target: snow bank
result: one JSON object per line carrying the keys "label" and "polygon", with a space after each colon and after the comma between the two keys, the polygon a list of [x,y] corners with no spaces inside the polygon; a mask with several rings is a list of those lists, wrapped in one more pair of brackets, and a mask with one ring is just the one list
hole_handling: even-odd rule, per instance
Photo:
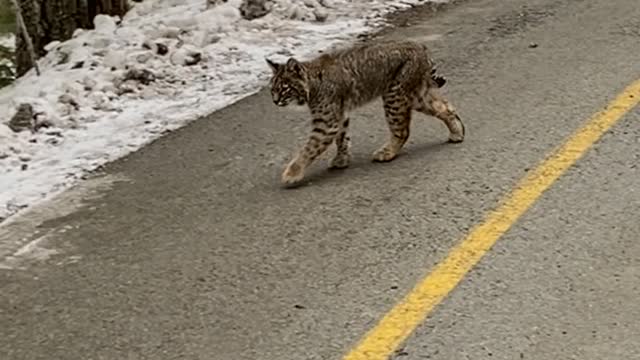
{"label": "snow bank", "polygon": [[7,34],[5,35],[0,35],[0,46],[2,46],[9,49],[14,49],[15,47],[15,38],[14,34]]}
{"label": "snow bank", "polygon": [[[78,30],[70,41],[47,45],[48,55],[39,61],[42,76],[38,77],[32,71],[11,86],[0,90],[0,221],[23,208],[57,193],[97,167],[133,151],[165,133],[259,91],[271,74],[264,57],[282,60],[291,55],[306,57],[381,24],[383,14],[422,3],[428,0],[274,0],[268,15],[249,21],[241,16],[241,0],[232,0],[207,8],[206,0],[145,0],[135,6],[122,20],[104,16],[95,17],[96,29],[91,31]],[[16,132],[8,126],[21,104],[31,104],[22,123],[23,131]]]}

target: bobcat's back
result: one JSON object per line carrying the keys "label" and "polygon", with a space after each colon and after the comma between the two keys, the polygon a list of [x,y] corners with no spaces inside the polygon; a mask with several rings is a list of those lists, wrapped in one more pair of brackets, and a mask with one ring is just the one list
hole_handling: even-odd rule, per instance
{"label": "bobcat's back", "polygon": [[370,44],[358,45],[326,54],[304,64],[307,69],[307,75],[309,90],[309,101],[311,105],[317,101],[335,100],[341,99],[347,108],[352,108],[360,106],[384,94],[397,78],[404,67],[409,66],[413,68],[414,79],[410,79],[406,85],[419,87],[431,76],[432,64],[427,48],[417,43],[407,42],[381,42]]}

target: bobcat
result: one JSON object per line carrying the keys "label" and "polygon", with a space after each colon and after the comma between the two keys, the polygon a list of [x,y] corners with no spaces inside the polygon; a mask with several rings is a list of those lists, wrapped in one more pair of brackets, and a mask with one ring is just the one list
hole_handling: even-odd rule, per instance
{"label": "bobcat", "polygon": [[330,163],[330,168],[347,168],[350,161],[350,138],[348,134],[349,117],[345,114],[382,96],[385,116],[391,134],[386,143],[373,154],[373,161],[388,162],[395,158],[409,137],[412,110],[436,117],[445,123],[450,133],[448,141],[458,143],[464,141],[465,127],[451,104],[438,94],[437,89],[445,85],[446,79],[437,75],[426,46],[409,41],[397,42],[381,42],[361,44],[322,55],[312,60],[303,62],[292,57],[282,64],[266,59],[273,72],[270,84],[272,99],[277,106],[288,106],[292,101],[300,105],[307,105],[310,110],[313,128],[305,145],[289,163],[281,176],[284,185],[292,185],[302,180],[307,167],[335,141],[337,153]]}

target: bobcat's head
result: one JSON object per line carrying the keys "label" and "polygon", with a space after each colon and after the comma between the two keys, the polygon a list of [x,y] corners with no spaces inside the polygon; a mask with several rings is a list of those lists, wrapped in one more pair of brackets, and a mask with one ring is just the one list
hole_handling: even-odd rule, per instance
{"label": "bobcat's head", "polygon": [[307,74],[305,66],[292,57],[284,64],[278,64],[266,58],[267,64],[271,67],[273,74],[271,81],[271,93],[273,101],[277,106],[288,106],[292,101],[296,101],[298,105],[305,105],[308,99]]}

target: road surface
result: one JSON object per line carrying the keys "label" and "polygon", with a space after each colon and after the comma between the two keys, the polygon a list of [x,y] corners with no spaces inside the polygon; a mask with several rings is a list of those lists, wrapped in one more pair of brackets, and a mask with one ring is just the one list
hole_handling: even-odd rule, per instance
{"label": "road surface", "polygon": [[[464,0],[434,12],[424,7],[395,17],[396,27],[382,32],[381,37],[425,41],[433,50],[441,72],[450,79],[444,91],[464,119],[468,136],[463,144],[447,144],[447,130],[438,120],[416,116],[407,150],[391,164],[371,163],[370,155],[388,136],[378,101],[351,115],[354,162],[348,170],[326,172],[326,157],[311,169],[307,185],[287,190],[278,185],[282,167],[306,136],[308,121],[303,112],[274,107],[266,90],[169,135],[112,165],[56,201],[0,229],[2,247],[11,254],[0,260],[0,360],[150,359],[265,360],[330,359],[533,359],[627,360],[640,358],[640,107],[618,111],[616,99],[622,92],[630,103],[629,86],[640,78],[640,7],[635,0],[601,1],[595,0]],[[593,144],[583,139],[584,155],[544,189],[537,184],[521,191],[532,201],[520,215],[491,220],[491,215],[527,175],[540,170],[544,160],[601,110],[610,128]],[[504,234],[479,238],[491,247],[455,260],[461,263],[483,254],[474,268],[451,275],[449,280],[415,289],[482,225],[495,220],[506,225]],[[408,294],[442,291],[446,297],[421,315],[411,313],[392,326],[380,321]],[[406,332],[394,340],[383,336],[367,342],[367,334]]]}

